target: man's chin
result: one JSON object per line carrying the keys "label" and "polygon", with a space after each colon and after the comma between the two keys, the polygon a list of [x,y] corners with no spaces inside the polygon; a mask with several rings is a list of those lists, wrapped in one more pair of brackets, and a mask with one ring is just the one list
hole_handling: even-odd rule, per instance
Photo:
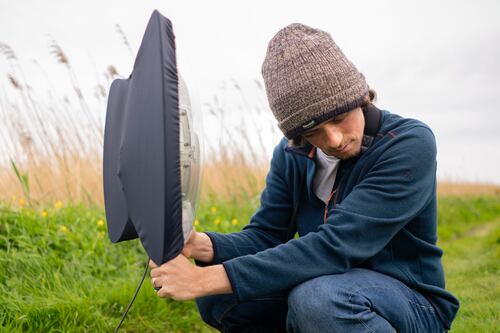
{"label": "man's chin", "polygon": [[341,160],[346,160],[356,156],[360,154],[361,148],[360,146],[355,146],[357,147],[352,147],[349,151],[341,153],[337,153],[333,154],[332,155]]}

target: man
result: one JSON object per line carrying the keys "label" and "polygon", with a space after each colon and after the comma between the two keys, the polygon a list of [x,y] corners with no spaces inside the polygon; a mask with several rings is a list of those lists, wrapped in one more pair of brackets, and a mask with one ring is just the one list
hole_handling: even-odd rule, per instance
{"label": "man", "polygon": [[[459,306],[458,300],[445,290],[444,274],[441,262],[442,251],[437,247],[436,162],[435,139],[429,127],[419,121],[380,110],[372,104],[374,93],[370,91],[363,76],[345,56],[328,33],[300,24],[291,24],[278,32],[270,42],[262,68],[269,104],[285,136],[275,148],[259,208],[242,231],[230,234],[193,232],[181,255],[160,267],[153,265],[152,280],[160,296],[178,299],[195,299],[203,320],[223,332],[443,332],[449,329]],[[194,258],[198,266],[192,265],[185,256]],[[300,237],[293,238],[296,230]]]}

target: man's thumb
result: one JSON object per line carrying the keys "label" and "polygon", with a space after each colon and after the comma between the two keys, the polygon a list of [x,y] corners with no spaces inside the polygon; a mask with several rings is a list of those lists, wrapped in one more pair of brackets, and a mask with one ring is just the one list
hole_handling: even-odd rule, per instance
{"label": "man's thumb", "polygon": [[189,248],[185,246],[184,247],[181,252],[185,257],[189,258],[191,256],[191,252]]}

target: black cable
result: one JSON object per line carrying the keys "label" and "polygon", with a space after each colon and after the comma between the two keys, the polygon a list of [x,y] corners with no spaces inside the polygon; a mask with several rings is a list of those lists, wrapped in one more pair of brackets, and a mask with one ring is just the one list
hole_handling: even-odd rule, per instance
{"label": "black cable", "polygon": [[141,280],[138,286],[132,299],[131,300],[122,316],[122,317],[119,323],[114,332],[115,333],[117,333],[123,322],[136,297],[143,283],[145,278],[148,271],[149,265],[149,261],[150,259],[149,256],[146,265],[146,267]]}

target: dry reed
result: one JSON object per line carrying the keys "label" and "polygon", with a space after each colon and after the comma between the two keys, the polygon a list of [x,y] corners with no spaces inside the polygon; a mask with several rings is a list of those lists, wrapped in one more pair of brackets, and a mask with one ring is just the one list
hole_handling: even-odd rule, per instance
{"label": "dry reed", "polygon": [[[49,45],[49,51],[68,74],[71,89],[69,93],[56,92],[47,76],[48,85],[51,89],[48,104],[31,89],[17,57],[12,48],[4,43],[0,43],[0,53],[11,67],[6,79],[10,85],[0,97],[0,117],[3,127],[0,133],[0,145],[8,157],[0,162],[0,199],[9,201],[24,202],[26,194],[10,163],[11,160],[23,174],[27,175],[29,182],[29,196],[33,204],[49,204],[56,201],[69,202],[81,202],[88,205],[103,206],[102,165],[103,125],[99,120],[105,109],[108,87],[113,79],[121,77],[115,66],[111,65],[104,71],[104,83],[99,82],[95,85],[94,96],[98,101],[98,110],[92,109],[76,76],[69,58],[57,42],[53,39]],[[205,144],[208,158],[203,169],[200,196],[202,201],[214,198],[241,202],[258,196],[264,185],[265,174],[268,166],[263,139],[259,139],[260,145],[255,146],[246,130],[249,122],[255,127],[259,127],[254,117],[256,112],[261,113],[260,107],[251,108],[245,99],[238,108],[247,115],[237,124],[229,124],[224,104],[218,101],[226,98],[224,89],[223,96],[214,96],[214,102],[205,104],[205,111],[214,118],[222,132],[220,141],[212,146]],[[127,48],[133,54],[131,46],[121,28],[117,25],[117,30]],[[239,85],[233,80],[233,88],[244,98]]]}
{"label": "dry reed", "polygon": [[[81,203],[98,206],[103,206],[102,163],[103,126],[100,120],[106,104],[107,90],[112,80],[121,76],[113,65],[108,66],[104,72],[102,80],[95,85],[94,95],[98,104],[97,109],[91,108],[72,67],[70,60],[58,43],[53,39],[48,47],[57,62],[65,68],[72,88],[70,94],[55,91],[47,76],[48,85],[51,89],[48,104],[33,91],[14,51],[10,46],[0,42],[0,53],[9,65],[9,72],[5,77],[9,87],[2,89],[0,97],[0,146],[8,157],[0,162],[0,199],[24,204],[25,199],[32,203],[45,205],[56,201]],[[276,129],[264,98],[265,94],[259,81],[254,81],[262,96],[249,103],[238,82],[233,80],[224,83],[221,93],[214,96],[213,103],[204,103],[204,113],[215,120],[221,131],[218,143],[205,146],[206,153],[199,200],[224,200],[242,204],[246,201],[256,199],[265,185],[265,178],[269,165],[269,154],[273,147],[263,139],[266,133],[277,137]],[[475,195],[479,194],[496,195],[500,194],[500,187],[496,185],[439,183],[439,195]],[[10,163],[11,159],[23,175],[27,175],[29,182],[29,199],[26,194]],[[121,27],[117,24],[116,28],[129,52],[134,53]],[[236,106],[226,105],[228,90],[239,100]],[[228,110],[239,115],[239,122],[231,122],[227,114]]]}

